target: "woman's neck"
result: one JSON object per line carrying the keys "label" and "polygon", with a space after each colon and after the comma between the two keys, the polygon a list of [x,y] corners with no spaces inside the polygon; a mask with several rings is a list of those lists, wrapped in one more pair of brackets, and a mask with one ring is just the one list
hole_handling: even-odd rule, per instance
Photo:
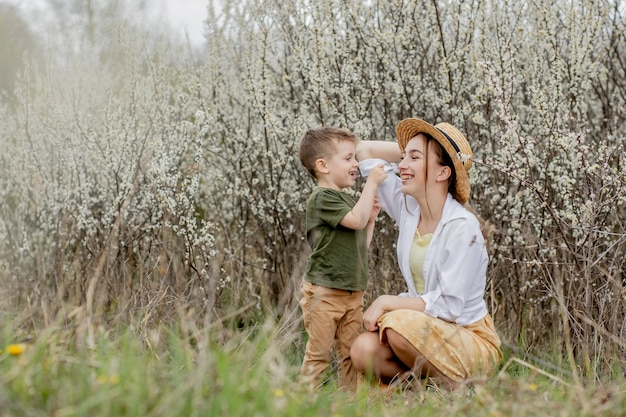
{"label": "woman's neck", "polygon": [[434,232],[442,216],[444,206],[447,198],[447,194],[441,195],[437,194],[435,195],[431,194],[431,195],[423,197],[417,200],[420,210],[420,216],[418,228],[421,235],[429,234]]}

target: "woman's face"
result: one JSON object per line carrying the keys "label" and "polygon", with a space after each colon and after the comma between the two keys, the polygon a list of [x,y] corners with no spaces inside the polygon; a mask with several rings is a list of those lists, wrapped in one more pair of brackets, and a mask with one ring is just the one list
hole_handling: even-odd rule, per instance
{"label": "woman's face", "polygon": [[418,134],[408,142],[405,148],[402,160],[398,167],[402,185],[401,191],[416,198],[425,195],[427,187],[425,183],[434,184],[442,167],[440,159],[435,150],[435,146],[427,146],[427,141],[426,136],[422,134]]}

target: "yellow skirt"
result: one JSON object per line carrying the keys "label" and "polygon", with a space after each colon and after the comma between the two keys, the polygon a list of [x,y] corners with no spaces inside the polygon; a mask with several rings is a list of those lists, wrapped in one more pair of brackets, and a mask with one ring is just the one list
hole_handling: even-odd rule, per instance
{"label": "yellow skirt", "polygon": [[415,310],[402,309],[392,311],[385,314],[379,319],[380,337],[381,343],[387,345],[385,329],[391,328],[408,340],[429,362],[450,379],[456,382],[461,382],[471,377],[490,375],[502,361],[503,356],[500,347],[500,339],[496,332],[492,318],[488,314],[480,320],[467,326],[462,326],[436,318]]}

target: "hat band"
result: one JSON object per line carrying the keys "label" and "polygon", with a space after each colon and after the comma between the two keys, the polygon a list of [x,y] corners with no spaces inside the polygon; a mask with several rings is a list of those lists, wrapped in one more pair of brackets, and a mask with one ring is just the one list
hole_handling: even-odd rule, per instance
{"label": "hat band", "polygon": [[442,130],[436,127],[436,129],[444,135],[453,147],[457,153],[460,153],[460,149],[454,140],[447,134]]}

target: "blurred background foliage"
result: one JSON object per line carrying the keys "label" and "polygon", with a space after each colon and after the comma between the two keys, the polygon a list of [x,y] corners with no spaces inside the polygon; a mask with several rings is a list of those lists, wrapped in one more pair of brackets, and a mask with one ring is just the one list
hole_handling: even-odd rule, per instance
{"label": "blurred background foliage", "polygon": [[26,55],[37,56],[39,51],[37,49],[36,38],[30,29],[27,23],[18,11],[15,6],[7,4],[0,3],[0,93],[3,97],[3,101],[8,102],[14,102],[13,93],[16,77],[19,72],[23,71]]}
{"label": "blurred background foliage", "polygon": [[[542,351],[563,358],[561,366],[591,378],[624,373],[626,362],[625,220],[626,216],[626,10],[619,0],[524,2],[470,0],[420,2],[412,0],[371,1],[231,0],[219,9],[207,0],[206,40],[200,49],[177,42],[142,18],[143,2],[130,12],[114,0],[50,2],[47,18],[31,22],[15,8],[0,3],[0,88],[2,92],[0,143],[0,318],[26,335],[54,322],[75,328],[76,340],[91,344],[89,327],[115,320],[147,332],[155,326],[182,318],[229,332],[253,326],[271,317],[300,349],[303,342],[298,310],[299,284],[308,250],[304,236],[304,204],[313,184],[297,160],[298,139],[309,126],[334,125],[352,129],[364,139],[394,140],[395,123],[408,116],[453,123],[467,134],[477,158],[470,174],[473,187],[472,204],[489,225],[491,260],[486,298],[505,343],[540,356]],[[371,253],[371,278],[367,298],[403,291],[403,283],[395,261],[395,226],[381,214]]]}

